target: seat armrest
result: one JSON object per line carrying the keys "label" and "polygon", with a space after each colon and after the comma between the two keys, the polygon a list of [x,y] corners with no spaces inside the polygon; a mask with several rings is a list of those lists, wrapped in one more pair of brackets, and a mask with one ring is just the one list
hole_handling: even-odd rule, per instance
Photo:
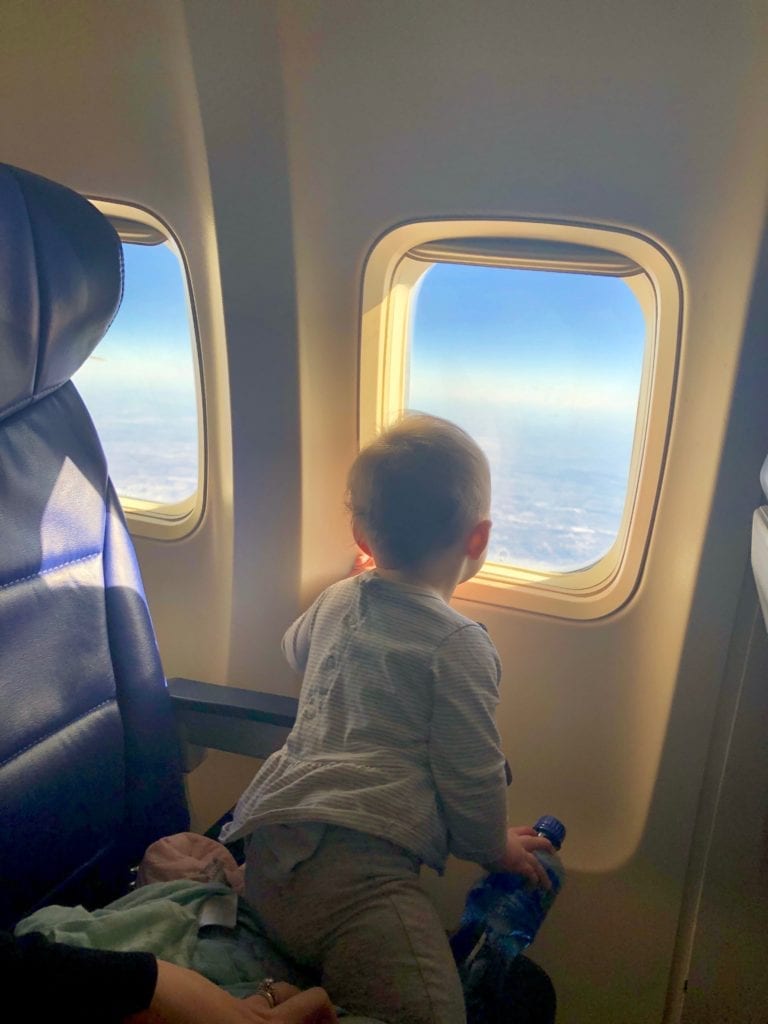
{"label": "seat armrest", "polygon": [[168,680],[168,689],[183,741],[194,746],[217,749],[259,758],[267,756],[282,745],[296,718],[298,699],[177,677]]}

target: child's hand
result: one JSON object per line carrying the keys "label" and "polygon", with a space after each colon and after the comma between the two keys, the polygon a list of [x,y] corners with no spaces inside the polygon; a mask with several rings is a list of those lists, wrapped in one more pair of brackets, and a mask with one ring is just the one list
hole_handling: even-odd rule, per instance
{"label": "child's hand", "polygon": [[542,864],[534,854],[535,850],[554,854],[553,846],[548,839],[537,834],[533,828],[527,826],[509,827],[507,833],[506,850],[501,860],[485,867],[490,871],[500,871],[520,875],[534,886],[540,886],[546,890],[551,890],[551,882]]}
{"label": "child's hand", "polygon": [[348,578],[369,570],[376,568],[375,559],[371,556],[358,548],[353,565],[348,574]]}

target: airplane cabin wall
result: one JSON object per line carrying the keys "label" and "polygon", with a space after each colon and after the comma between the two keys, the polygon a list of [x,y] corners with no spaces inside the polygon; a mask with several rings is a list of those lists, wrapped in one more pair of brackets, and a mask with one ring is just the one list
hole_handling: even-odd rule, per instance
{"label": "airplane cabin wall", "polygon": [[[728,501],[709,521],[765,209],[767,168],[764,123],[765,49],[755,8],[744,4],[616,5],[589,3],[550,6],[434,2],[398,7],[369,3],[281,4],[302,378],[304,582],[308,597],[347,568],[349,549],[324,542],[329,520],[337,524],[355,407],[351,369],[361,317],[356,292],[367,252],[381,233],[404,220],[451,216],[523,216],[627,226],[659,241],[675,259],[683,281],[684,330],[676,407],[662,492],[642,584],[628,606],[604,620],[582,624],[462,602],[461,609],[487,623],[505,665],[500,725],[516,778],[509,797],[514,821],[532,821],[544,810],[561,814],[571,827],[564,855],[572,878],[534,953],[554,974],[567,1021],[662,1019],[701,781],[736,604],[748,553],[751,509],[758,499],[756,480],[768,425],[750,420],[732,457]],[[431,883],[449,922],[455,922],[469,871],[455,867],[443,883]],[[767,384],[765,363],[751,366],[752,378]],[[696,589],[701,573],[711,590]]]}
{"label": "airplane cabin wall", "polygon": [[[524,4],[498,0],[424,0],[383,4],[374,0],[251,0],[60,4],[36,0],[0,12],[0,156],[90,193],[144,204],[172,225],[188,258],[200,322],[208,420],[209,489],[204,517],[195,533],[179,542],[139,541],[139,555],[167,672],[285,692],[297,687],[278,654],[281,631],[317,590],[347,570],[353,554],[343,511],[344,476],[357,442],[357,374],[361,276],[369,248],[385,230],[410,219],[486,216],[539,217],[628,227],[660,242],[681,274],[684,316],[679,382],[664,479],[642,582],[627,606],[603,620],[578,623],[462,601],[460,609],[486,622],[505,666],[499,721],[516,780],[510,791],[510,818],[526,823],[545,811],[560,814],[568,826],[568,883],[534,951],[556,980],[563,1021],[653,1024],[663,1018],[671,965],[681,960],[678,932],[699,799],[749,544],[749,524],[768,427],[753,395],[768,392],[768,365],[754,353],[739,377],[739,359],[765,214],[768,150],[764,127],[766,12],[748,2]],[[469,871],[455,864],[443,881],[428,880],[448,920],[455,919]],[[725,449],[728,419],[746,401]],[[765,320],[750,326],[754,342]]]}
{"label": "airplane cabin wall", "polygon": [[203,525],[191,536],[174,543],[135,540],[167,668],[171,674],[189,674],[224,681],[228,667],[228,634],[231,615],[232,505],[229,393],[217,245],[203,129],[181,5],[143,0],[130,4],[87,0],[22,2],[0,8],[0,159],[47,176],[87,194],[141,205],[160,216],[179,237],[189,266],[204,345],[203,366],[209,418],[209,493]]}

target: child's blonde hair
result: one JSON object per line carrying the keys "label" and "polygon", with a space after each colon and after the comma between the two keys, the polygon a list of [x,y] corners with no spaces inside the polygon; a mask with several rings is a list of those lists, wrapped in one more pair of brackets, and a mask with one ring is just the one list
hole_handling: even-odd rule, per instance
{"label": "child's blonde hair", "polygon": [[484,453],[466,432],[447,420],[424,414],[407,414],[359,453],[348,474],[348,508],[353,518],[359,522],[379,556],[383,567],[399,569],[417,569],[456,542],[490,511],[490,469]]}

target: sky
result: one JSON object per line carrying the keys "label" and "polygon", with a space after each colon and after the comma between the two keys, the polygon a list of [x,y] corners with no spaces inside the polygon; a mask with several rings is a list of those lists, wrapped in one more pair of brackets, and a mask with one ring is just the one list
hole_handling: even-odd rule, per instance
{"label": "sky", "polygon": [[125,285],[123,301],[109,332],[73,379],[91,413],[106,452],[113,480],[121,496],[164,502],[182,501],[196,492],[198,471],[198,434],[194,368],[186,290],[177,256],[165,245],[152,246],[124,245]]}
{"label": "sky", "polygon": [[623,280],[606,276],[440,264],[425,273],[412,314],[407,406],[454,420],[476,438],[488,455],[492,470],[494,526],[488,560],[563,573],[583,568],[606,554],[616,537],[625,504],[645,340],[645,320],[637,299]]}
{"label": "sky", "polygon": [[[606,276],[441,264],[426,271],[411,306],[409,378],[405,407],[439,414],[462,425],[480,442],[491,462],[494,497],[490,561],[557,572],[575,571],[600,559],[615,540],[625,504],[645,340],[645,321],[637,299],[623,280]],[[96,422],[118,491],[123,496],[161,502],[183,501],[197,489],[198,437],[194,368],[185,288],[178,259],[167,245],[124,246],[126,283],[123,304],[106,338],[74,378]]]}

